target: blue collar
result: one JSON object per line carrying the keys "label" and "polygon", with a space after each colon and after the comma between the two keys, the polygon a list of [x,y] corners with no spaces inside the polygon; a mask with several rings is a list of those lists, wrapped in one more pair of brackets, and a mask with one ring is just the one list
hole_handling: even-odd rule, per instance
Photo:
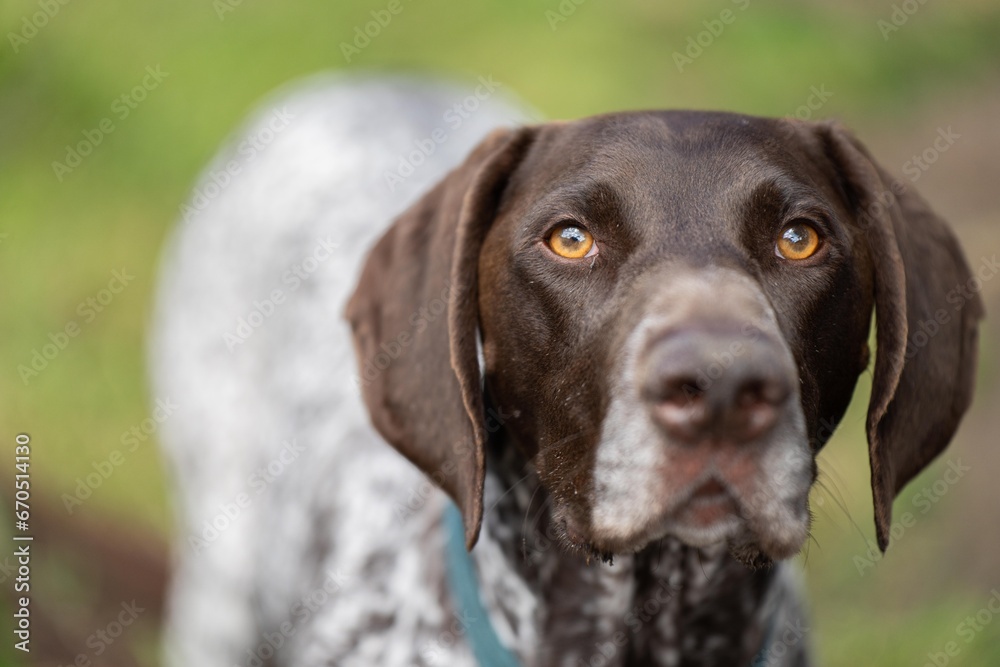
{"label": "blue collar", "polygon": [[[520,667],[518,660],[502,643],[498,637],[480,597],[477,577],[474,564],[465,546],[465,534],[462,516],[456,506],[449,502],[444,515],[444,525],[446,536],[447,581],[458,618],[467,621],[466,632],[467,640],[480,667]],[[765,656],[775,642],[777,631],[776,614],[772,614],[764,635],[762,646],[752,665],[759,665],[758,660]]]}
{"label": "blue collar", "polygon": [[458,619],[464,619],[467,640],[480,667],[519,667],[519,661],[500,641],[480,597],[477,577],[474,564],[465,546],[465,532],[461,514],[455,505],[450,503],[444,514],[446,539],[447,580]]}
{"label": "blue collar", "polygon": [[772,656],[770,654],[772,648],[778,643],[777,639],[778,635],[778,612],[772,611],[766,627],[764,633],[761,647],[752,660],[750,667],[763,667],[771,663]]}

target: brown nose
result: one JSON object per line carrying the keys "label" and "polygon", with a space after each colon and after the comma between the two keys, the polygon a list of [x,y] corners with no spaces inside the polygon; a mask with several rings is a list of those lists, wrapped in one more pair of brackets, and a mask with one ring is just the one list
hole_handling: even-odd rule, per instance
{"label": "brown nose", "polygon": [[763,435],[774,426],[791,394],[795,377],[785,354],[771,341],[731,335],[691,331],[671,335],[656,342],[648,351],[642,371],[642,392],[654,419],[670,436],[685,443],[695,443],[708,440],[733,443],[745,443]]}

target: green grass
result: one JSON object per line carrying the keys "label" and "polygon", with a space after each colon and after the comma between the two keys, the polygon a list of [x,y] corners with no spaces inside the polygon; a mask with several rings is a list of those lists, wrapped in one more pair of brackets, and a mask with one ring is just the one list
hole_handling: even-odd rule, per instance
{"label": "green grass", "polygon": [[[752,3],[682,74],[672,56],[732,2],[687,3],[587,0],[552,31],[544,11],[557,10],[558,2],[457,3],[440,0],[403,0],[404,10],[347,66],[339,46],[386,1],[242,3],[220,21],[210,1],[73,2],[64,6],[16,55],[6,38],[0,46],[0,235],[0,283],[2,290],[0,364],[0,421],[5,439],[25,430],[33,436],[35,481],[54,503],[117,447],[122,433],[148,416],[144,347],[159,247],[198,171],[258,98],[292,78],[328,68],[432,70],[470,78],[489,74],[550,117],[573,117],[627,107],[709,107],[775,115],[792,114],[820,84],[835,94],[819,114],[840,116],[849,122],[877,123],[922,101],[985,81],[1000,61],[1000,14],[984,2],[928,3],[885,42],[874,24],[891,10],[859,4]],[[810,586],[824,599],[825,625],[817,629],[828,664],[864,664],[916,665],[949,637],[957,618],[983,602],[978,595],[918,597],[896,577],[889,585],[873,575],[858,577],[848,557],[864,545],[841,511],[821,512],[816,544],[810,549]],[[86,511],[168,531],[168,505],[158,452],[152,440],[134,453],[86,502]],[[858,405],[834,445],[845,452],[830,459],[841,471],[851,517],[871,535]],[[81,321],[82,332],[26,387],[16,369],[71,320]],[[51,165],[109,115],[116,127],[81,165],[58,182]],[[112,270],[124,268],[137,277],[93,322],[84,324],[76,308],[106,285]],[[146,67],[160,65],[169,75],[125,120],[113,117],[112,101],[141,82]],[[962,654],[963,665],[999,664],[998,634],[983,633]],[[1,32],[20,31],[22,17],[39,10],[31,0],[9,0],[0,7]],[[934,566],[912,567],[916,577]]]}

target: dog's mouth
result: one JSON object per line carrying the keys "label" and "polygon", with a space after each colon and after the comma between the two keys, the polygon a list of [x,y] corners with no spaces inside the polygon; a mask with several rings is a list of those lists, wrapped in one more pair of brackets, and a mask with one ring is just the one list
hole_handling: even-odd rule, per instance
{"label": "dog's mouth", "polygon": [[738,533],[744,533],[747,529],[741,513],[741,503],[730,486],[712,474],[680,494],[643,530],[628,536],[622,535],[617,539],[594,539],[575,522],[564,515],[560,522],[563,534],[570,548],[607,560],[608,554],[638,552],[651,543],[666,537],[674,537],[690,546],[705,547],[722,542]]}
{"label": "dog's mouth", "polygon": [[606,561],[614,554],[636,553],[665,538],[673,538],[690,547],[705,548],[726,545],[737,558],[752,567],[769,564],[772,560],[786,558],[797,552],[808,528],[805,523],[800,527],[793,520],[773,521],[755,511],[753,494],[731,483],[717,472],[705,471],[702,477],[664,503],[660,510],[650,514],[645,525],[637,530],[598,534],[562,514],[560,522],[565,543],[571,550]]}
{"label": "dog's mouth", "polygon": [[746,534],[747,528],[739,495],[723,480],[713,475],[693,485],[690,491],[682,494],[662,514],[660,518],[649,526],[644,537],[649,541],[671,536],[692,547],[707,547],[730,540],[739,534]]}
{"label": "dog's mouth", "polygon": [[739,511],[738,504],[726,487],[718,479],[711,478],[694,490],[686,501],[682,502],[678,508],[672,514],[670,522],[680,528],[698,531],[709,531],[723,523],[731,522],[735,518],[739,519]]}

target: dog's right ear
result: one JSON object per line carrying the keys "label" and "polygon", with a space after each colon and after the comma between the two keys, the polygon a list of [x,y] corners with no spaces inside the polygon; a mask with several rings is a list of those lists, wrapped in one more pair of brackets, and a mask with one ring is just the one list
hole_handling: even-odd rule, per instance
{"label": "dog's right ear", "polygon": [[892,502],[897,493],[947,446],[971,402],[976,372],[978,325],[985,312],[979,294],[969,289],[974,284],[972,272],[952,231],[911,188],[894,181],[850,132],[836,124],[825,123],[818,125],[829,152],[857,206],[858,220],[875,261],[874,278],[877,352],[867,424],[878,547],[885,551],[890,537]]}
{"label": "dog's right ear", "polygon": [[478,323],[477,272],[479,249],[494,218],[508,180],[533,140],[534,128],[496,131],[485,138],[463,163],[399,217],[371,251],[345,313],[352,326],[362,393],[374,426],[385,439],[421,469],[453,498],[463,515],[467,545],[470,549],[477,540],[482,514],[486,434],[483,397],[477,350]]}

